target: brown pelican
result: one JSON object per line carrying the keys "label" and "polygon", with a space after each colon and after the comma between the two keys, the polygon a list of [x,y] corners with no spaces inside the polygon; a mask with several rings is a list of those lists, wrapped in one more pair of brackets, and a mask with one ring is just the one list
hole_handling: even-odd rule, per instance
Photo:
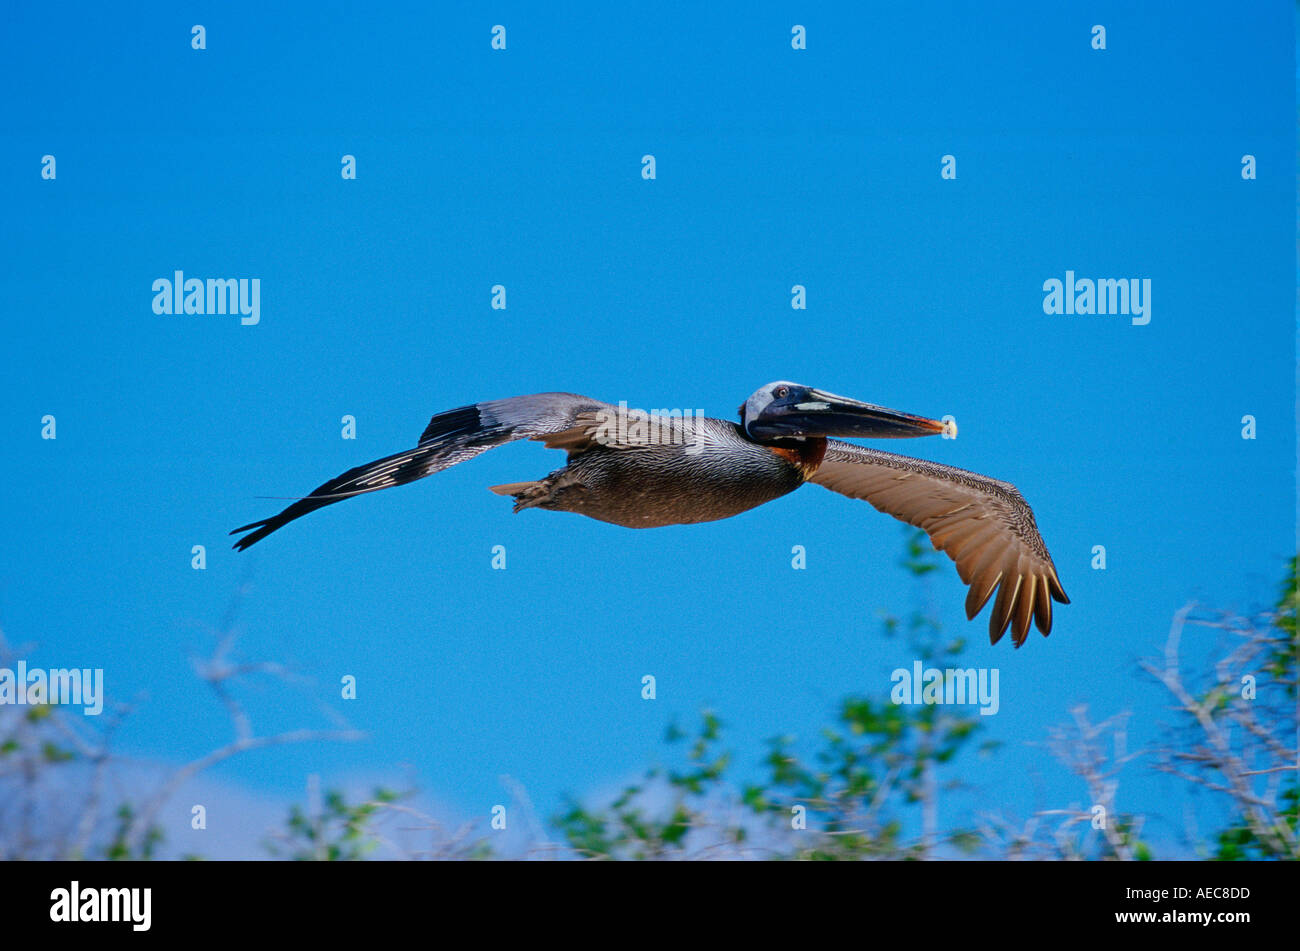
{"label": "brown pelican", "polygon": [[270,518],[233,530],[247,533],[233,546],[241,551],[298,517],[345,498],[408,483],[469,459],[493,447],[525,437],[568,452],[567,465],[542,479],[491,487],[492,491],[515,498],[514,511],[533,507],[573,512],[632,529],[724,519],[784,495],[809,481],[869,504],[927,532],[935,548],[944,551],[955,563],[961,580],[970,586],[965,611],[972,620],[997,590],[988,628],[993,644],[1010,628],[1016,648],[1025,641],[1032,621],[1046,637],[1052,626],[1052,600],[1069,603],[1029,507],[1013,485],[963,470],[840,441],[831,437],[898,438],[956,432],[955,424],[909,415],[784,380],[763,386],[739,408],[740,423],[708,418],[649,415],[570,393],[547,393],[477,403],[434,415],[414,448],[347,471]]}

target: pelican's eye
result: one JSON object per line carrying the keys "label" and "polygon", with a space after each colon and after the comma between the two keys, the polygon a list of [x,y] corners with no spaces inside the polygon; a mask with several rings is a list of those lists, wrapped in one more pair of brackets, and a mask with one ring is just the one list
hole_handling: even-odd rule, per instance
{"label": "pelican's eye", "polygon": [[774,396],[777,398],[785,398],[789,393],[788,387],[784,386],[779,386],[774,391]]}

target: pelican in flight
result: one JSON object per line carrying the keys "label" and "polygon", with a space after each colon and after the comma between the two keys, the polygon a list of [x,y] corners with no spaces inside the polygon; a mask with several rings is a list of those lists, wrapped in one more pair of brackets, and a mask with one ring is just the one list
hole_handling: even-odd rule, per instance
{"label": "pelican in flight", "polygon": [[834,437],[901,438],[956,432],[956,424],[905,414],[785,380],[762,386],[739,409],[739,423],[704,417],[648,414],[569,393],[554,392],[477,403],[434,415],[414,448],[346,471],[272,517],[237,528],[231,534],[247,532],[233,547],[241,551],[302,515],[346,498],[411,482],[465,461],[493,447],[526,437],[567,452],[567,465],[542,479],[490,487],[493,492],[515,498],[514,511],[531,508],[573,512],[626,527],[643,528],[721,520],[783,496],[809,481],[857,500],[927,532],[935,548],[946,552],[969,588],[965,613],[973,620],[997,590],[988,627],[993,644],[1010,628],[1016,648],[1027,638],[1032,621],[1046,637],[1052,627],[1052,600],[1069,603],[1029,506],[1014,485],[952,467],[840,441]]}

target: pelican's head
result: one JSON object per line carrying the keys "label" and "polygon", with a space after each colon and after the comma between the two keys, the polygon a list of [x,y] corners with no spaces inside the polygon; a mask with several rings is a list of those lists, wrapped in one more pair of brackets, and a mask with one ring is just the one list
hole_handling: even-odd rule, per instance
{"label": "pelican's head", "polygon": [[766,442],[780,439],[833,436],[838,437],[898,438],[947,433],[956,436],[956,424],[907,414],[847,398],[788,381],[775,381],[759,389],[739,409],[742,428],[751,440]]}

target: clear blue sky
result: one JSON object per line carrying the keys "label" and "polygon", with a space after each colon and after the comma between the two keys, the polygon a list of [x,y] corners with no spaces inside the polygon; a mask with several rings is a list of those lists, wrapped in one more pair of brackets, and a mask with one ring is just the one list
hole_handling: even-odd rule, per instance
{"label": "clear blue sky", "polygon": [[[0,503],[0,624],[11,641],[41,644],[31,663],[103,667],[113,697],[149,696],[119,741],[135,757],[179,763],[225,740],[229,724],[189,669],[245,572],[255,581],[241,614],[243,657],[289,661],[316,682],[304,695],[267,690],[247,697],[263,730],[325,724],[312,698],[340,708],[369,741],[252,754],[220,770],[222,783],[289,800],[315,771],[328,785],[410,764],[419,783],[457,816],[485,816],[513,776],[547,816],[564,795],[607,789],[663,755],[663,728],[710,705],[725,718],[738,765],[758,763],[766,736],[793,732],[811,743],[843,694],[887,692],[891,670],[913,659],[879,634],[878,613],[912,606],[896,521],[815,486],[726,522],[635,532],[565,514],[511,511],[486,485],[544,476],[564,458],[535,444],[512,445],[412,486],[349,501],[311,515],[238,555],[225,533],[350,467],[412,445],[433,412],[481,400],[559,388],[636,406],[701,408],[725,419],[760,384],[785,377],[918,414],[956,416],[962,435],[887,446],[1013,481],[1032,504],[1069,596],[1050,639],[988,646],[984,619],[964,621],[964,589],[949,564],[928,588],[938,617],[973,641],[966,662],[1001,669],[1002,711],[987,726],[1008,748],[963,778],[989,792],[979,805],[1022,815],[1083,797],[1036,744],[1081,701],[1099,718],[1132,708],[1134,745],[1157,735],[1165,697],[1135,674],[1135,660],[1159,649],[1172,613],[1189,599],[1242,608],[1269,603],[1295,542],[1295,206],[1293,9],[1286,4],[1107,4],[745,5],[743,14],[679,5],[545,9],[505,2],[487,11],[337,4],[305,13],[266,3],[51,10],[7,7],[0,30],[3,350],[0,430],[9,476]],[[153,314],[151,283],[179,268],[189,276],[260,278],[262,320]],[[1042,283],[1076,275],[1152,280],[1152,320],[1044,315]],[[1165,785],[1130,767],[1122,803],[1172,835],[1182,823]],[[337,699],[342,675],[358,677],[358,701]],[[791,285],[807,286],[808,310],[790,309]],[[790,49],[793,23],[808,27],[807,51]],[[508,310],[489,309],[495,283],[507,286]],[[657,676],[658,700],[639,699],[645,673]],[[1107,50],[1090,48],[1092,24],[1107,26]],[[495,23],[507,26],[507,50],[489,49]],[[357,417],[356,441],[339,438],[343,414]],[[794,544],[807,547],[808,570],[790,569]],[[340,178],[342,155],[356,155],[357,180]],[[207,570],[190,568],[194,544],[207,545]],[[57,417],[57,441],[39,438],[45,414]],[[1258,179],[1242,181],[1242,155],[1256,156]],[[507,571],[489,568],[496,544],[508,548]],[[942,155],[956,156],[957,179],[940,179]],[[1092,546],[1106,546],[1107,570],[1090,569]],[[56,156],[57,179],[41,180],[42,155]],[[657,157],[657,180],[641,179],[644,153]],[[193,24],[206,26],[206,51],[191,50]],[[1257,418],[1258,439],[1240,438],[1245,414]]]}

